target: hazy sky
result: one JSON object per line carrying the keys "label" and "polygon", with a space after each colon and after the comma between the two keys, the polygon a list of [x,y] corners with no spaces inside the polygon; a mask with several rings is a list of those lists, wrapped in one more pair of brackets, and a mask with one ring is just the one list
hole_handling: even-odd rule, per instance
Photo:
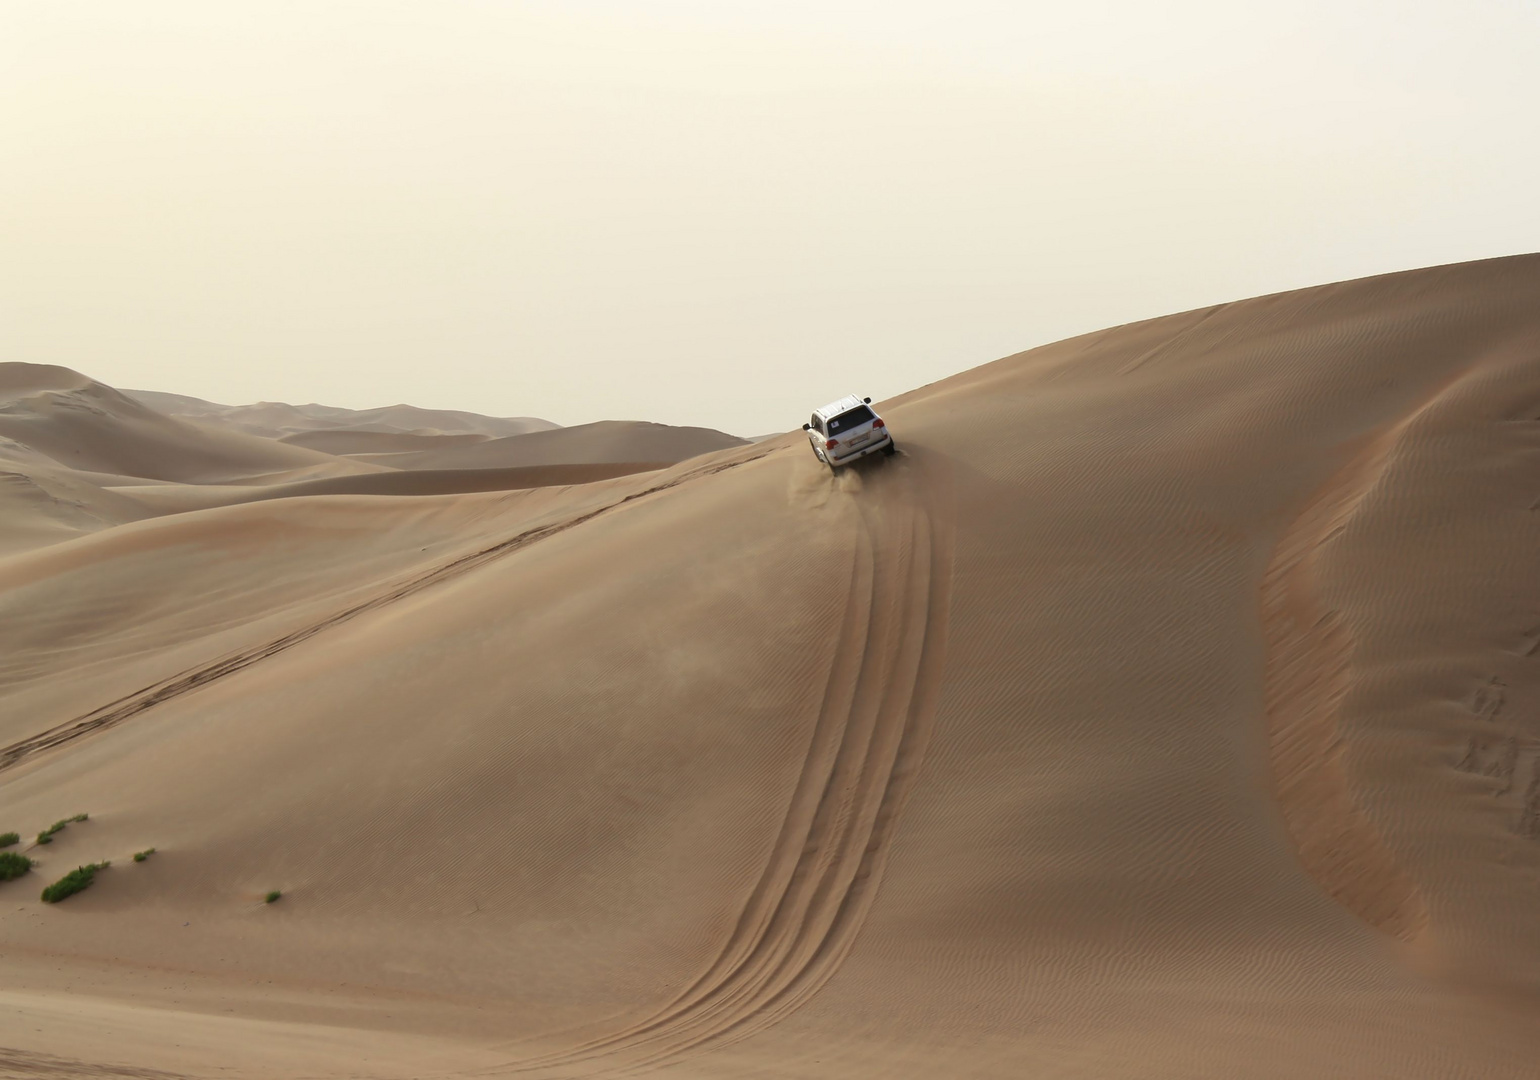
{"label": "hazy sky", "polygon": [[812,406],[849,392],[885,397],[1038,343],[1170,311],[1346,277],[1540,249],[1540,0],[1209,2],[879,2],[720,0],[605,2],[0,0],[0,359],[66,364],[117,386],[175,391],[231,403],[268,399],[368,407],[400,401],[576,423],[611,417],[702,424],[748,435],[798,426]]}

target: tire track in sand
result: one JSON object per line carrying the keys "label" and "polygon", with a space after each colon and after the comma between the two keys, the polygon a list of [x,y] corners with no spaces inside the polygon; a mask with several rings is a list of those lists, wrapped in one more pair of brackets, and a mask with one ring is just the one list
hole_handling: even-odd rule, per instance
{"label": "tire track in sand", "polygon": [[574,517],[532,528],[484,549],[451,560],[396,585],[375,596],[263,644],[238,651],[172,675],[85,714],[0,749],[0,773],[37,754],[113,727],[161,704],[243,670],[306,641],[325,630],[408,597],[437,584],[462,575],[541,540],[569,530],[634,501],[676,487],[691,480],[723,472],[762,458],[775,451],[767,450],[750,457],[702,466]]}
{"label": "tire track in sand", "polygon": [[830,673],[801,772],[769,858],[716,960],[666,1004],[624,1027],[557,1053],[513,1061],[493,1071],[564,1075],[577,1066],[585,1076],[641,1072],[748,1037],[778,1021],[805,1003],[832,977],[854,944],[879,885],[896,821],[918,774],[932,728],[945,642],[951,575],[951,524],[947,515],[932,516],[913,490],[918,466],[911,459],[864,477],[866,492],[854,492],[859,533]]}

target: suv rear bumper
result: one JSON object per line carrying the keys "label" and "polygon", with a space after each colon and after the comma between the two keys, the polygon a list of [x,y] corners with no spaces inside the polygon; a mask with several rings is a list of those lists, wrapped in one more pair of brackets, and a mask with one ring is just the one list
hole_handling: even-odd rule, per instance
{"label": "suv rear bumper", "polygon": [[871,454],[882,450],[893,443],[891,435],[885,435],[882,439],[863,446],[858,449],[843,456],[829,457],[825,451],[826,461],[833,467],[844,466]]}

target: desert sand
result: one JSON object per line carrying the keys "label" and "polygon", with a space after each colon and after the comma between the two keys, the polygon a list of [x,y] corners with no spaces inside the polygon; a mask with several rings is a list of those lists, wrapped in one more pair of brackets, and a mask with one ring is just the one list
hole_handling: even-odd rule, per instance
{"label": "desert sand", "polygon": [[[52,369],[0,366],[0,832],[16,830],[37,868],[0,886],[0,1076],[327,1077],[1535,1077],[1540,1058],[1540,255],[1349,281],[1126,325],[1018,354],[878,404],[904,452],[831,476],[796,432],[757,443],[636,425],[500,432],[405,415],[320,425],[268,417],[265,432]],[[54,906],[38,901],[41,886],[93,860],[111,860],[89,889]],[[83,812],[45,847],[30,837]]]}

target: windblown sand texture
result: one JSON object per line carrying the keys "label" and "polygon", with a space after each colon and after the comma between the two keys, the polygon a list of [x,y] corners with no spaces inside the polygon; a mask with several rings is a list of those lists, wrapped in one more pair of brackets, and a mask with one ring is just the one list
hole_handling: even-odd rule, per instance
{"label": "windblown sand texture", "polygon": [[[514,484],[523,471],[604,468],[608,430],[489,437],[433,446],[259,434],[166,415],[59,369],[4,368],[7,479],[0,602],[0,828],[27,835],[80,811],[23,880],[0,884],[0,1076],[1043,1077],[1535,1077],[1540,1053],[1540,255],[1351,281],[1123,326],[1016,355],[879,405],[904,452],[831,477],[796,433],[637,471]],[[111,858],[91,889],[50,908],[36,894],[67,868]],[[540,438],[528,461],[483,448]]]}

